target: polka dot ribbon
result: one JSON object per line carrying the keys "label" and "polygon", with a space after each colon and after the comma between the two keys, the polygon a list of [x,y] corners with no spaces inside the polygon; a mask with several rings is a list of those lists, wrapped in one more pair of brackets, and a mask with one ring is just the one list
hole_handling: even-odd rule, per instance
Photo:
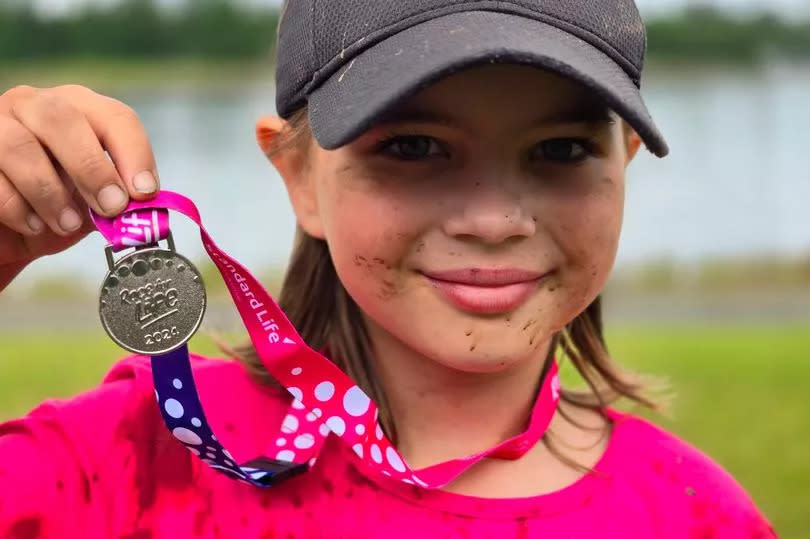
{"label": "polka dot ribbon", "polygon": [[378,409],[367,395],[333,363],[305,343],[276,303],[248,270],[217,247],[202,225],[198,210],[192,201],[177,193],[162,191],[153,201],[132,202],[125,213],[114,221],[92,213],[96,226],[116,250],[148,243],[134,243],[143,240],[143,233],[131,231],[120,223],[137,219],[155,224],[150,234],[154,243],[168,235],[168,209],[187,215],[199,226],[203,245],[223,277],[257,352],[268,372],[294,397],[273,445],[265,450],[272,457],[261,457],[239,464],[221,444],[206,420],[193,377],[186,345],[166,355],[152,357],[152,370],[156,394],[165,423],[176,439],[211,467],[236,479],[264,488],[304,471],[314,464],[328,434],[336,436],[351,449],[365,469],[394,480],[429,488],[441,488],[483,458],[518,459],[534,446],[546,431],[559,401],[560,385],[557,363],[552,361],[539,391],[526,431],[486,451],[417,470],[411,469],[383,432],[378,420]]}

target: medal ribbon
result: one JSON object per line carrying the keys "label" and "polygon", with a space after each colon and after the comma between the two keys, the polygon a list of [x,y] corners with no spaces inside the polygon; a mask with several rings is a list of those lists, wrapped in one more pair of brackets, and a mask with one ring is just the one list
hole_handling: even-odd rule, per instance
{"label": "medal ribbon", "polygon": [[[177,193],[163,191],[148,202],[131,202],[126,211],[113,220],[91,213],[98,229],[118,252],[129,247],[152,245],[169,234],[168,209],[184,214],[199,226],[203,246],[220,272],[265,368],[294,397],[273,447],[267,451],[275,457],[260,457],[239,465],[220,443],[206,420],[193,377],[186,344],[172,352],[151,358],[156,394],[165,423],[174,436],[210,466],[235,478],[257,486],[269,486],[287,477],[305,471],[313,464],[330,432],[350,447],[366,469],[396,480],[429,488],[442,488],[470,467],[485,458],[518,459],[534,446],[546,431],[559,402],[560,384],[556,361],[552,361],[539,391],[526,431],[488,450],[463,458],[447,461],[419,470],[412,470],[385,435],[378,421],[378,408],[365,393],[332,362],[306,344],[277,304],[246,268],[217,247],[203,226],[199,212],[192,201]],[[145,226],[151,227],[148,235],[141,230]]]}

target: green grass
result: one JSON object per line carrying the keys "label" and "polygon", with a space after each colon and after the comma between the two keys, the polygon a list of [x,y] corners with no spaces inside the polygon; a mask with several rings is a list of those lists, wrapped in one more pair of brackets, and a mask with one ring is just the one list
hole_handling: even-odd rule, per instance
{"label": "green grass", "polygon": [[229,60],[182,58],[152,59],[123,59],[119,61],[104,59],[67,58],[63,59],[29,60],[22,62],[0,62],[0,93],[15,85],[50,86],[65,84],[79,84],[107,91],[112,91],[121,88],[148,88],[170,84],[203,84],[207,86],[218,85],[234,87],[241,82],[272,81],[274,66],[270,59],[252,60]]}
{"label": "green grass", "polygon": [[656,421],[700,448],[729,470],[749,492],[783,537],[810,537],[810,439],[808,393],[810,381],[810,325],[791,327],[717,327],[662,329],[623,329],[612,331],[609,338],[612,354],[625,364],[644,372],[667,377],[675,396],[669,418],[653,417]]}
{"label": "green grass", "polygon": [[[641,328],[624,327],[610,331],[609,341],[613,355],[630,367],[667,378],[676,395],[669,418],[656,416],[655,420],[699,447],[728,469],[746,488],[783,537],[808,537],[810,498],[810,431],[808,427],[808,392],[810,376],[810,326],[782,327],[693,327],[659,328],[645,326]],[[100,331],[81,334],[0,334],[0,420],[22,414],[44,398],[69,396],[96,384],[121,353]],[[192,343],[192,349],[202,353],[216,353],[216,346],[206,336],[198,336]]]}

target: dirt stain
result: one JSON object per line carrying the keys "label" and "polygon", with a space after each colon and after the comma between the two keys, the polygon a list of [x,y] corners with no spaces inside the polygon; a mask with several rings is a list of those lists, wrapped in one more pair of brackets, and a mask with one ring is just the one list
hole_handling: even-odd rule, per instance
{"label": "dirt stain", "polygon": [[10,537],[13,539],[36,539],[41,535],[42,522],[41,518],[35,517],[33,518],[27,518],[16,521],[10,528]]}

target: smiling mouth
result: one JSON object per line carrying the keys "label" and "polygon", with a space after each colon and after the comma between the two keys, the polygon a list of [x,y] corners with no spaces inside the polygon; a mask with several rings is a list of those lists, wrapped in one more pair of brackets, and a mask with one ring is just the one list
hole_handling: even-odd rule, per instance
{"label": "smiling mouth", "polygon": [[542,273],[516,269],[479,269],[475,268],[437,272],[423,272],[423,274],[443,298],[461,310],[473,314],[497,315],[512,312],[522,305],[538,287],[540,282],[552,272]]}

